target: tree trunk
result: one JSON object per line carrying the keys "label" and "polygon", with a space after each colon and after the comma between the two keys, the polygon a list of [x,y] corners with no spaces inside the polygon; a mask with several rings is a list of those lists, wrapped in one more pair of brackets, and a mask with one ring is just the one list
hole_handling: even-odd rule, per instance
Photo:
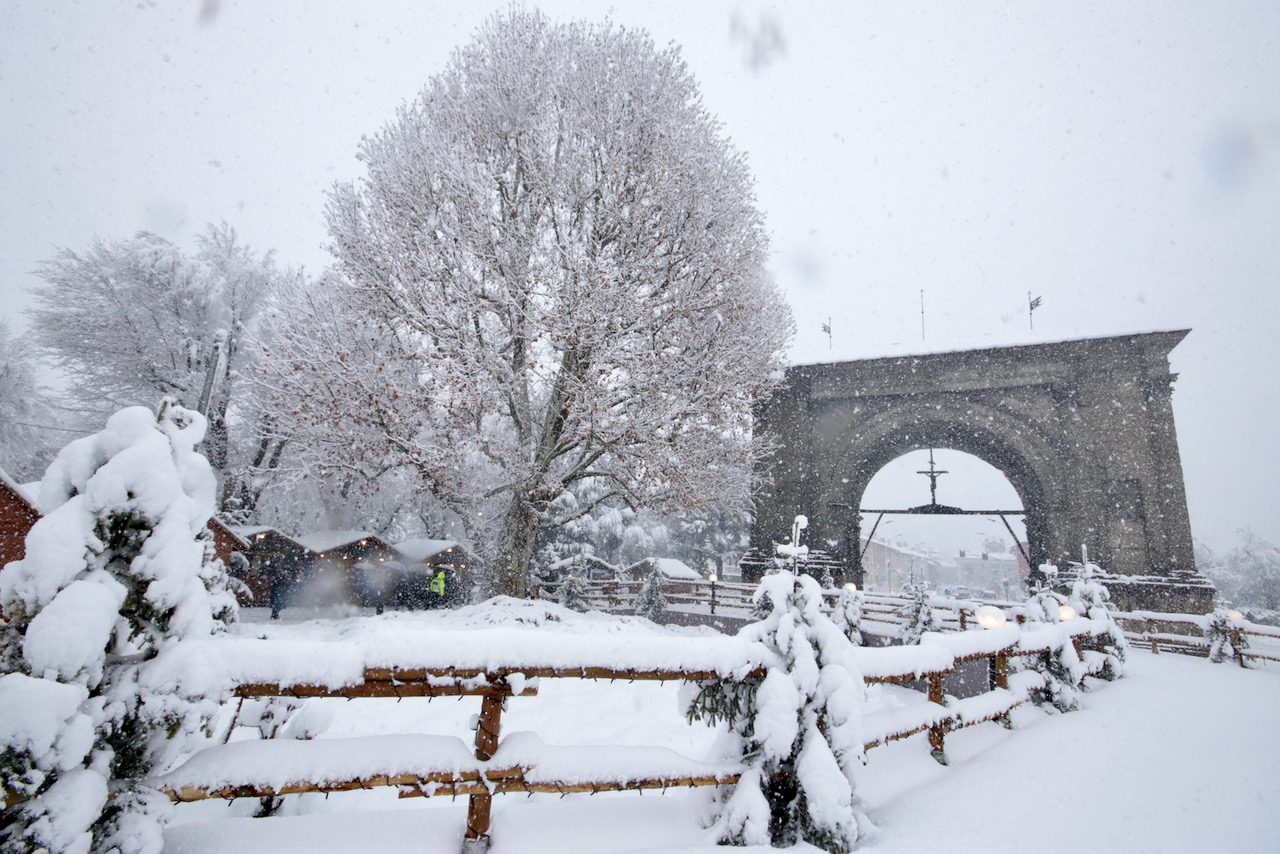
{"label": "tree trunk", "polygon": [[533,555],[539,530],[537,513],[517,494],[512,499],[503,522],[501,539],[498,554],[490,576],[490,592],[495,595],[506,595],[518,598],[527,598],[527,571]]}

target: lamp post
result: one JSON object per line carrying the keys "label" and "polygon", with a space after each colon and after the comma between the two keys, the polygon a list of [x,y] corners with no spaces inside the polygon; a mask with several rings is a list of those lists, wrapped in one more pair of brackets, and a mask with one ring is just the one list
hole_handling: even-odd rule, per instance
{"label": "lamp post", "polygon": [[715,616],[716,600],[716,591],[717,575],[713,573],[709,576],[710,586],[710,614]]}

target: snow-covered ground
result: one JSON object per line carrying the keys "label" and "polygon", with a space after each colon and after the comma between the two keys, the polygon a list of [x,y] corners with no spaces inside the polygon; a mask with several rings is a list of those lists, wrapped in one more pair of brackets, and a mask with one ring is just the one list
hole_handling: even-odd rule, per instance
{"label": "snow-covered ground", "polygon": [[[1015,710],[1013,731],[988,723],[947,736],[948,768],[933,762],[923,734],[870,751],[857,791],[877,829],[862,848],[882,854],[932,851],[1255,852],[1280,850],[1280,737],[1275,724],[1280,707],[1280,666],[1247,671],[1198,659],[1134,651],[1125,680],[1097,684],[1077,713],[1048,715],[1030,707]],[[380,851],[453,854],[458,850],[466,812],[466,799],[398,799],[392,789],[340,794],[293,796],[276,818],[248,818],[256,802],[184,804],[167,832],[167,851],[176,854]],[[492,853],[719,852],[697,821],[706,791],[494,797]],[[680,718],[674,684],[612,683],[544,678],[537,697],[513,698],[503,720],[503,734],[532,730],[550,744],[661,745],[697,758],[709,747],[715,732]],[[470,741],[469,719],[479,710],[479,698],[422,700],[315,701],[332,707],[333,721],[324,737],[416,732],[452,735]],[[871,707],[919,699],[897,687],[872,687]],[[250,635],[272,629],[243,622],[240,630]],[[298,625],[328,632],[334,620]]]}

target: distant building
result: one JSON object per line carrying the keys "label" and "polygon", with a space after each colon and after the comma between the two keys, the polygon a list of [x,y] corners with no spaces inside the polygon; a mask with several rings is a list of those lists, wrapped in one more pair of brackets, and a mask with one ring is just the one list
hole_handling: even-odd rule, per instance
{"label": "distant building", "polygon": [[864,572],[864,586],[868,589],[887,591],[898,591],[911,582],[927,582],[936,587],[944,580],[941,575],[943,564],[936,555],[915,548],[874,539],[867,546],[862,561]]}
{"label": "distant building", "polygon": [[227,565],[233,569],[233,574],[248,585],[253,597],[251,604],[261,606],[268,605],[272,585],[279,580],[291,585],[301,583],[311,572],[315,555],[302,544],[274,528],[262,526],[235,526],[229,528],[232,534],[246,544],[244,555],[248,563],[247,568],[237,570],[231,563]]}
{"label": "distant building", "polygon": [[35,496],[12,480],[7,473],[0,469],[0,568],[12,561],[21,560],[25,555],[25,538],[41,515],[36,506]]}
{"label": "distant building", "polygon": [[627,568],[626,573],[636,579],[645,578],[655,570],[665,578],[678,581],[693,581],[704,580],[704,576],[681,561],[673,558],[660,558],[650,557],[639,561]]}
{"label": "distant building", "polygon": [[236,562],[232,557],[236,554],[241,554],[246,560],[250,544],[217,517],[213,515],[205,526],[213,536],[215,555],[229,571],[234,571]]}

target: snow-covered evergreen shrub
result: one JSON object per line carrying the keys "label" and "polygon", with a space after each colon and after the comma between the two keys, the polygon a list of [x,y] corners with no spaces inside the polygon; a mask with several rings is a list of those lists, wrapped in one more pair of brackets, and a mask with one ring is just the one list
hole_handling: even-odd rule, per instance
{"label": "snow-covered evergreen shrub", "polygon": [[1217,609],[1206,618],[1205,636],[1209,642],[1209,659],[1213,664],[1238,658],[1242,667],[1246,665],[1244,658],[1239,655],[1248,645],[1245,636],[1234,629],[1232,617],[1225,610]]}
{"label": "snow-covered evergreen shrub", "polygon": [[571,574],[564,579],[559,589],[557,597],[559,603],[565,607],[578,612],[586,612],[590,607],[586,599],[587,591],[586,583],[580,578]]}
{"label": "snow-covered evergreen shrub", "polygon": [[713,824],[721,841],[729,844],[790,846],[802,840],[834,854],[851,851],[859,838],[862,815],[855,796],[854,770],[862,760],[861,712],[864,687],[849,641],[821,610],[821,590],[813,578],[780,572],[765,577],[756,593],[756,622],[744,628],[740,635],[764,644],[773,657],[764,679],[757,683],[714,682],[702,685],[687,705],[689,718],[728,723],[728,736],[720,743],[726,757],[739,760],[747,767],[734,789],[718,793]]}
{"label": "snow-covered evergreen shrub", "polygon": [[[1060,630],[1052,634],[1051,648],[1047,655],[1030,657],[1023,666],[1040,671],[1044,677],[1044,686],[1031,690],[1030,698],[1035,705],[1042,706],[1049,705],[1064,713],[1078,708],[1080,685],[1085,675],[1085,668],[1069,635]],[[1038,623],[1057,627],[1061,619],[1061,607],[1066,601],[1065,596],[1046,589],[1029,599],[1027,605],[1027,615],[1030,625]]]}
{"label": "snow-covered evergreen shrub", "polygon": [[928,601],[928,590],[922,582],[906,586],[906,593],[912,599],[907,608],[908,623],[902,629],[902,637],[904,644],[912,645],[919,644],[925,632],[942,632],[942,623]]}
{"label": "snow-covered evergreen shrub", "polygon": [[1128,649],[1128,643],[1120,626],[1115,622],[1109,601],[1110,595],[1106,587],[1095,578],[1101,570],[1095,564],[1086,563],[1073,585],[1069,603],[1076,611],[1078,616],[1095,621],[1105,622],[1107,626],[1103,633],[1094,635],[1104,659],[1100,668],[1090,668],[1091,675],[1110,681],[1122,676]]}
{"label": "snow-covered evergreen shrub", "polygon": [[856,646],[861,646],[863,641],[860,627],[862,619],[862,594],[853,584],[847,584],[842,589],[832,613],[832,620],[848,640]]}
{"label": "snow-covered evergreen shrub", "polygon": [[206,730],[222,698],[183,695],[180,685],[161,683],[153,664],[181,638],[207,637],[235,619],[237,606],[221,563],[212,561],[205,526],[214,506],[215,480],[206,459],[193,450],[207,429],[203,415],[165,403],[158,416],[139,406],[112,415],[102,432],[73,442],[56,457],[41,485],[40,502],[46,513],[26,538],[26,558],[0,569],[0,604],[9,620],[0,632],[6,698],[39,693],[52,715],[36,730],[27,721],[4,732],[3,782],[7,790],[16,782],[25,800],[5,811],[4,851],[157,853],[162,843],[160,828],[170,802],[145,784],[147,776],[168,762],[186,739]]}
{"label": "snow-covered evergreen shrub", "polygon": [[647,578],[639,590],[634,604],[636,617],[638,616],[657,621],[666,610],[667,604],[663,589],[661,574],[655,570]]}

